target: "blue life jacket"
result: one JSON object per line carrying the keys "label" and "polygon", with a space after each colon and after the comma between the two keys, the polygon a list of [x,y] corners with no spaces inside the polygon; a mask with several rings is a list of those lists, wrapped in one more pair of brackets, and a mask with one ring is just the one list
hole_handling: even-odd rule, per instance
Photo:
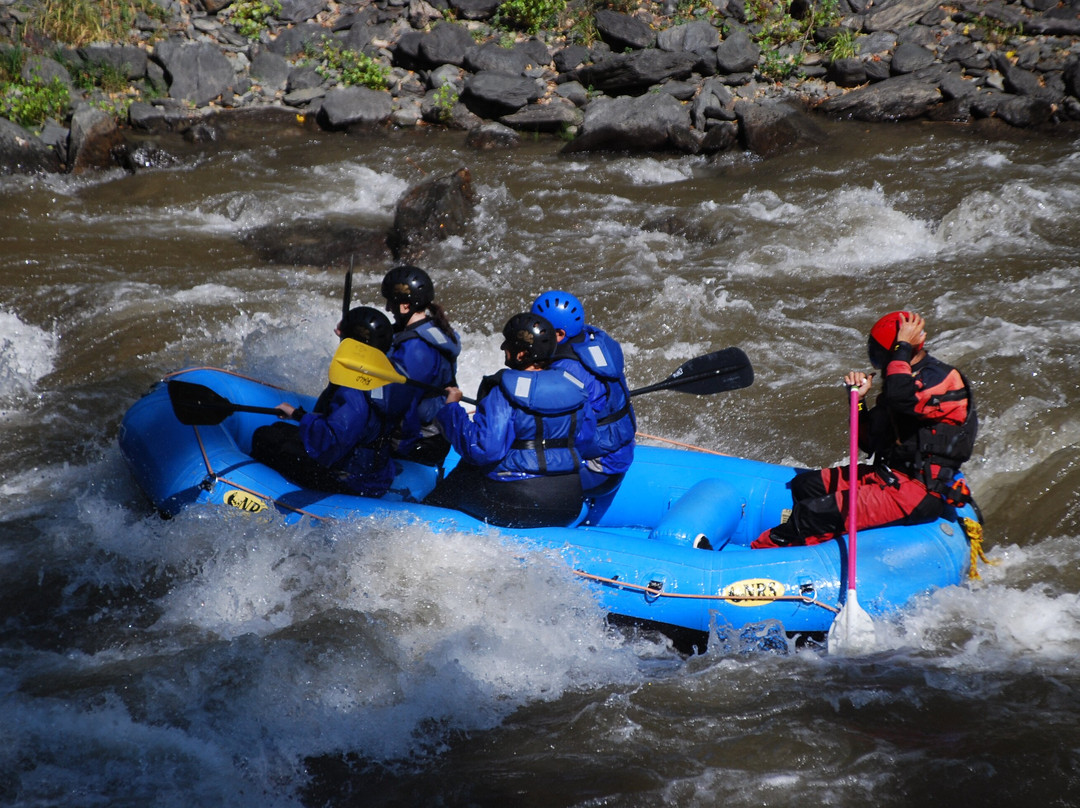
{"label": "blue life jacket", "polygon": [[[448,386],[456,386],[456,361],[461,349],[460,340],[456,332],[448,336],[428,318],[395,334],[388,357],[406,377],[435,387],[441,390]],[[419,436],[423,427],[431,423],[444,402],[439,392],[410,385],[394,385],[389,393],[388,410],[401,418],[401,440],[407,443]]]}
{"label": "blue life jacket", "polygon": [[457,404],[448,404],[439,411],[438,420],[447,438],[465,462],[481,467],[491,479],[504,481],[579,472],[582,452],[593,451],[596,418],[583,383],[572,375],[560,370],[548,369],[541,371],[523,371],[505,370],[483,380],[474,419],[469,420],[464,408]]}
{"label": "blue life jacket", "polygon": [[390,459],[389,433],[391,424],[380,402],[369,392],[330,384],[320,396],[316,410],[303,415],[299,423],[300,436],[306,451],[320,465],[339,472],[342,479],[356,493],[367,496],[380,496],[387,491],[394,477],[394,469]]}
{"label": "blue life jacket", "polygon": [[580,334],[559,344],[556,353],[556,366],[572,371],[570,364],[575,361],[601,384],[603,391],[602,398],[596,403],[598,420],[596,443],[598,460],[604,473],[613,474],[624,473],[632,462],[636,430],[636,419],[624,374],[624,357],[619,343],[602,330],[587,324]]}

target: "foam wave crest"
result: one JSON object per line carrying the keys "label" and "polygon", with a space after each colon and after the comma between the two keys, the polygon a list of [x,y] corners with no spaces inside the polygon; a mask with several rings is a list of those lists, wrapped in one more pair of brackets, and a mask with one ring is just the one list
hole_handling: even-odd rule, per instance
{"label": "foam wave crest", "polygon": [[55,334],[24,322],[14,313],[0,309],[0,404],[14,404],[32,394],[38,381],[54,370],[54,363],[58,350],[58,340]]}

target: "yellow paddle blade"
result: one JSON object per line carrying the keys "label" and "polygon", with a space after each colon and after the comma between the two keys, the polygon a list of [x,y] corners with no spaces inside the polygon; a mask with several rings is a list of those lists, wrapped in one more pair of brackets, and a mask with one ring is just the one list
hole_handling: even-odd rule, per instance
{"label": "yellow paddle blade", "polygon": [[404,383],[409,380],[396,370],[385,354],[370,346],[353,339],[343,339],[339,345],[331,362],[329,370],[329,379],[331,383],[360,390],[370,390],[383,386],[388,383]]}

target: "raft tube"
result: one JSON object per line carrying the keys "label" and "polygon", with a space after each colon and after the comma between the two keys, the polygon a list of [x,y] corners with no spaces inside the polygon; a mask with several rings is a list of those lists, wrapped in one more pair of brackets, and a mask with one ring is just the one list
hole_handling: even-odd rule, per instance
{"label": "raft tube", "polygon": [[[787,484],[800,469],[734,457],[680,449],[638,446],[632,466],[614,497],[584,510],[577,526],[524,529],[496,528],[460,512],[424,505],[421,501],[437,481],[434,468],[399,460],[392,490],[379,499],[302,489],[249,457],[252,431],[275,420],[274,416],[236,412],[216,426],[183,426],[174,415],[165,383],[158,383],[128,410],[121,425],[119,444],[139,486],[164,516],[194,505],[224,505],[252,514],[276,509],[289,523],[305,518],[341,520],[378,518],[427,523],[435,534],[445,531],[497,531],[512,541],[555,549],[591,587],[608,613],[625,619],[695,632],[709,632],[711,620],[737,628],[769,620],[779,620],[788,634],[827,632],[847,590],[845,537],[814,546],[753,550],[748,545],[765,529],[780,522],[793,503]],[[920,594],[962,582],[970,566],[970,546],[958,518],[977,516],[968,505],[928,524],[870,529],[858,532],[858,589],[860,606],[876,618],[903,608]],[[169,377],[205,385],[233,403],[271,408],[283,401],[310,409],[315,399],[220,370],[201,368],[176,372]]]}

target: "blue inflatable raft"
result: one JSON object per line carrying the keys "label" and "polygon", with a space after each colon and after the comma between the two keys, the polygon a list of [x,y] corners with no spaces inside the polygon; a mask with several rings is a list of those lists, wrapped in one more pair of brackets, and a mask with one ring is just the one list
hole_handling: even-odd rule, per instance
{"label": "blue inflatable raft", "polygon": [[[251,513],[274,509],[288,520],[370,518],[424,520],[436,532],[497,530],[509,539],[555,548],[589,585],[612,615],[669,628],[708,632],[711,619],[738,627],[775,618],[789,634],[827,632],[847,591],[845,538],[817,546],[752,551],[747,545],[767,527],[779,523],[792,502],[787,483],[798,469],[738,458],[677,449],[641,446],[623,483],[612,501],[585,511],[576,527],[526,529],[494,528],[461,513],[419,503],[435,482],[432,468],[400,461],[393,489],[380,500],[301,489],[248,455],[253,429],[276,420],[274,415],[236,411],[214,426],[186,426],[176,417],[164,382],[132,405],[123,420],[118,441],[138,483],[161,513],[171,515],[190,505],[223,505]],[[865,611],[876,617],[904,607],[918,594],[960,583],[968,572],[972,550],[958,517],[977,517],[969,506],[932,523],[865,530],[858,534],[858,600]],[[220,370],[192,368],[169,377],[207,386],[230,402],[268,409],[283,401],[311,408],[313,399]]]}

